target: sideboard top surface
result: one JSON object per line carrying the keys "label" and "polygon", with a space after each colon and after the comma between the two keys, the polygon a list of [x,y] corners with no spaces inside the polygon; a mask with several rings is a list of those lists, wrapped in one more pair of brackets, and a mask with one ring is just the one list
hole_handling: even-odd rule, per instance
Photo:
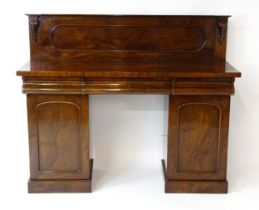
{"label": "sideboard top surface", "polygon": [[173,78],[186,77],[190,78],[195,77],[240,77],[241,73],[228,63],[224,61],[190,62],[162,62],[148,61],[144,62],[128,61],[109,61],[111,62],[87,61],[77,62],[71,61],[30,61],[17,72],[17,75],[29,77],[40,76],[70,77],[74,76],[87,77],[109,77],[146,78]]}
{"label": "sideboard top surface", "polygon": [[196,15],[173,15],[163,14],[165,15],[157,14],[61,14],[63,13],[57,14],[49,14],[39,13],[35,13],[33,14],[25,14],[28,16],[92,16],[96,17],[101,16],[113,16],[138,17],[173,17],[231,17],[231,15]]}

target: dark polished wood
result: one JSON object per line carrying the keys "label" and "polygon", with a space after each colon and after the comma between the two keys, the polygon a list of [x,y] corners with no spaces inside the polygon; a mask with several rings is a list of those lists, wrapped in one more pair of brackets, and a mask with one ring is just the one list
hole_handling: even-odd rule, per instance
{"label": "dark polished wood", "polygon": [[150,79],[152,78],[163,79],[186,78],[198,78],[202,77],[209,78],[227,78],[240,77],[241,75],[234,67],[224,60],[207,60],[203,61],[195,60],[179,60],[177,61],[160,61],[152,60],[148,62],[146,61],[131,61],[127,60],[113,61],[58,61],[31,61],[22,67],[17,73],[17,75],[25,77],[41,77],[45,76],[58,77],[75,77],[100,78],[146,78]]}
{"label": "dark polished wood", "polygon": [[104,15],[29,15],[31,52],[31,59],[50,60],[101,60],[132,59],[150,60],[155,59],[169,60],[182,58],[184,59],[189,58],[224,59],[226,52],[226,35],[228,16],[126,16],[112,15],[108,16]]}
{"label": "dark polished wood", "polygon": [[227,27],[229,16],[185,16],[79,15],[29,15],[30,43],[30,61],[17,71],[17,75],[23,78],[23,93],[27,94],[30,156],[30,179],[28,183],[29,192],[91,192],[92,163],[89,153],[89,130],[88,126],[89,111],[88,94],[113,93],[169,94],[169,119],[167,157],[163,164],[166,192],[221,193],[227,193],[227,182],[226,178],[227,164],[227,152],[230,103],[230,96],[234,94],[234,83],[236,78],[242,74],[226,61]]}
{"label": "dark polished wood", "polygon": [[49,95],[31,94],[27,96],[28,111],[28,116],[30,152],[30,163],[31,179],[89,179],[90,176],[89,171],[89,150],[88,129],[89,125],[88,120],[89,116],[88,103],[88,95]]}
{"label": "dark polished wood", "polygon": [[223,180],[224,181],[216,180],[177,180],[175,179],[169,180],[167,176],[166,168],[165,164],[165,160],[162,160],[162,164],[165,182],[165,192],[168,193],[227,193],[228,191],[228,182]]}
{"label": "dark polished wood", "polygon": [[31,193],[51,193],[70,192],[68,193],[77,192],[91,192],[92,190],[92,175],[93,159],[91,159],[90,162],[90,177],[87,179],[63,179],[59,180],[53,179],[42,180],[38,179],[30,179],[28,182],[28,192]]}
{"label": "dark polished wood", "polygon": [[167,168],[167,179],[186,180],[226,180],[226,175],[227,147],[228,128],[230,97],[228,96],[195,96],[187,95],[175,96],[171,95],[169,99],[168,151]]}

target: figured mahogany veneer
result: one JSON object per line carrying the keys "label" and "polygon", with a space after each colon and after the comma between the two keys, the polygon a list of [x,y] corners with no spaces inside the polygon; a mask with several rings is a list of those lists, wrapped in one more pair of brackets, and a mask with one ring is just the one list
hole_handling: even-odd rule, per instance
{"label": "figured mahogany veneer", "polygon": [[226,61],[227,26],[228,16],[151,16],[85,15],[29,15],[30,43],[31,60],[16,73],[23,78],[23,93],[27,94],[30,156],[30,179],[28,184],[29,192],[90,192],[93,162],[90,158],[89,151],[89,103],[88,94],[114,93],[169,94],[168,140],[166,161],[162,161],[164,171],[166,192],[221,193],[227,193],[226,171],[227,167],[227,151],[230,103],[230,95],[234,94],[234,79],[242,75]]}
{"label": "figured mahogany veneer", "polygon": [[228,16],[141,16],[85,15],[29,15],[31,47],[31,59],[56,60],[85,60],[102,59],[100,60],[133,59],[150,60],[154,59],[173,60],[189,58],[224,59],[226,50],[226,33]]}

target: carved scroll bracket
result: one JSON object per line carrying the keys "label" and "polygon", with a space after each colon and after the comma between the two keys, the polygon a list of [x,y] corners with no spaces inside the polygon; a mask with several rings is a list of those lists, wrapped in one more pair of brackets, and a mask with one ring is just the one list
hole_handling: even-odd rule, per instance
{"label": "carved scroll bracket", "polygon": [[217,26],[217,38],[221,44],[226,38],[227,32],[227,24],[226,20],[222,19],[218,19]]}
{"label": "carved scroll bracket", "polygon": [[37,42],[38,35],[38,31],[40,26],[40,17],[42,16],[37,16],[33,17],[30,17],[30,23],[29,21],[30,27],[30,33],[31,39],[35,42]]}

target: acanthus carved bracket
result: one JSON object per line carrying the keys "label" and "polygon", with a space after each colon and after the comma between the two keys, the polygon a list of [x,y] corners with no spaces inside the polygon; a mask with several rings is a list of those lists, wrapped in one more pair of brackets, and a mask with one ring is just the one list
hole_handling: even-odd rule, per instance
{"label": "acanthus carved bracket", "polygon": [[29,25],[30,23],[30,33],[31,39],[35,42],[37,42],[37,36],[40,25],[40,16],[34,16],[36,17],[31,17],[30,20]]}
{"label": "acanthus carved bracket", "polygon": [[227,23],[226,21],[222,19],[218,19],[217,26],[217,38],[221,44],[226,38],[227,34]]}

